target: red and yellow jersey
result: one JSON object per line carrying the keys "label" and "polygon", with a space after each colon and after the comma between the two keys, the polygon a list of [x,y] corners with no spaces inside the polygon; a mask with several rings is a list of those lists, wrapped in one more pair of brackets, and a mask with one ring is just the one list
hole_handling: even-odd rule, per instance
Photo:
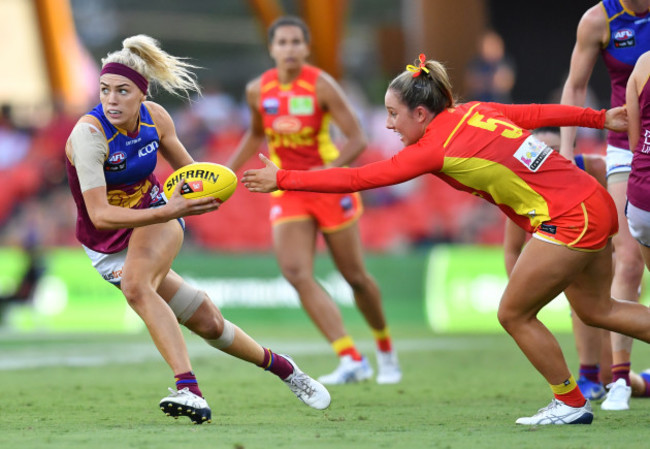
{"label": "red and yellow jersey", "polygon": [[583,126],[599,128],[604,127],[605,112],[569,106],[555,105],[504,105],[493,103],[470,102],[442,112],[430,122],[423,136],[417,143],[408,146],[390,159],[355,168],[338,168],[306,172],[280,170],[277,175],[278,187],[285,190],[304,190],[324,192],[350,192],[399,183],[427,173],[436,175],[455,188],[481,197],[495,204],[520,226],[531,233],[544,222],[559,216],[591,195],[599,186],[595,179],[536,139],[528,130],[544,126]]}
{"label": "red and yellow jersey", "polygon": [[277,74],[277,69],[271,69],[261,75],[260,111],[271,160],[280,167],[286,169],[305,170],[323,165],[336,159],[340,153],[331,140],[329,133],[330,114],[321,109],[316,94],[316,82],[321,72],[318,68],[304,64],[300,74],[291,84],[280,84]]}

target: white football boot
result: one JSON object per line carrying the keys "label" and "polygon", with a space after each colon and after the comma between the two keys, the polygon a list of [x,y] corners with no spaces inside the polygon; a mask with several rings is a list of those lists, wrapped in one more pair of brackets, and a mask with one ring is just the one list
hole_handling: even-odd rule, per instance
{"label": "white football boot", "polygon": [[627,385],[626,381],[620,377],[616,382],[612,383],[607,386],[608,392],[605,399],[601,405],[601,409],[605,410],[620,411],[629,409],[629,403],[631,395],[631,387]]}
{"label": "white football boot", "polygon": [[373,370],[365,356],[359,361],[355,361],[350,355],[345,355],[340,358],[340,362],[337,368],[332,373],[318,377],[318,380],[325,385],[334,385],[360,382],[371,378],[373,374]]}
{"label": "white football boot", "polygon": [[330,405],[331,399],[329,392],[324,386],[300,370],[294,361],[289,357],[285,355],[280,355],[284,358],[293,366],[294,372],[289,376],[283,380],[293,393],[303,402],[309,406],[316,409],[321,410],[326,408]]}
{"label": "white football boot", "polygon": [[181,390],[177,391],[169,387],[170,394],[160,401],[160,408],[166,415],[176,418],[180,416],[187,416],[196,424],[201,424],[205,422],[211,422],[211,410],[205,399],[193,393],[186,387]]}
{"label": "white football boot", "polygon": [[377,355],[378,373],[375,381],[379,384],[395,384],[401,382],[402,374],[398,361],[396,351],[383,351],[377,350],[376,355]]}
{"label": "white football boot", "polygon": [[516,424],[529,425],[552,425],[575,424],[591,424],[593,418],[593,414],[589,400],[586,400],[585,404],[581,407],[570,407],[563,402],[554,398],[549,405],[539,410],[538,413],[530,417],[522,417],[516,420]]}

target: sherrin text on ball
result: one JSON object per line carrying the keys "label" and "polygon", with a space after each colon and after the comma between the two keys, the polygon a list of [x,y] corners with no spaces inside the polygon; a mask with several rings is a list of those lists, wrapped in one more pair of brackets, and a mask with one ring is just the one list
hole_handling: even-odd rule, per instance
{"label": "sherrin text on ball", "polygon": [[234,172],[227,167],[219,164],[206,162],[197,162],[183,167],[173,172],[166,180],[164,186],[164,193],[169,198],[173,193],[176,187],[184,181],[181,193],[184,197],[190,199],[211,196],[221,202],[225,202],[235,191],[237,184],[237,178]]}

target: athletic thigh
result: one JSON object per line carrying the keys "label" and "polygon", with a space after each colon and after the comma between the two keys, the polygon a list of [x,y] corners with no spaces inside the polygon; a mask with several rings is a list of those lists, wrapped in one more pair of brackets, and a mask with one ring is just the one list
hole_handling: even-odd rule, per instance
{"label": "athletic thigh", "polygon": [[363,256],[363,249],[359,229],[358,222],[354,222],[348,226],[337,231],[323,234],[335,264],[343,276],[347,279],[352,278],[360,274],[365,274],[365,266]]}
{"label": "athletic thigh", "polygon": [[313,263],[317,234],[317,227],[315,222],[309,219],[279,223],[273,226],[273,243],[274,249],[278,263],[282,271],[285,276],[298,273],[311,273],[313,270]]}
{"label": "athletic thigh", "polygon": [[537,239],[531,239],[524,248],[513,270],[509,281],[502,298],[499,309],[500,319],[524,316],[530,318],[534,317],[542,308],[568,287],[594,258],[595,252],[573,250],[563,246],[550,243]]}
{"label": "athletic thigh", "polygon": [[162,281],[166,276],[171,268],[172,263],[181,248],[183,240],[183,231],[177,220],[164,223],[135,228],[130,239],[124,266],[123,283],[136,282],[151,285],[157,290]]}
{"label": "athletic thigh", "polygon": [[617,253],[617,257],[622,257],[619,255],[630,254],[634,254],[639,251],[637,247],[637,243],[630,232],[625,214],[627,182],[618,182],[613,184],[608,185],[608,190],[616,205],[617,214],[620,225],[618,234],[613,237],[613,245]]}
{"label": "athletic thigh", "polygon": [[591,325],[596,324],[599,316],[604,316],[606,311],[610,305],[610,294],[612,274],[612,244],[611,240],[604,249],[593,253],[592,260],[587,264],[583,270],[576,274],[571,283],[566,289],[565,293],[573,309],[584,322]]}

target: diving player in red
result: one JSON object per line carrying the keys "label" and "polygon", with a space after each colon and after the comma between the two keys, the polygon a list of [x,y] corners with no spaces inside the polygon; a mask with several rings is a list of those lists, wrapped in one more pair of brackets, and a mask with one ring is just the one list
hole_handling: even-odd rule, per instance
{"label": "diving player in red", "polygon": [[643,305],[613,300],[609,295],[612,267],[611,238],[618,230],[615,205],[608,193],[595,179],[536,139],[527,129],[549,126],[575,125],[622,130],[626,129],[627,120],[624,108],[615,108],[606,112],[560,105],[505,105],[475,102],[456,104],[444,65],[420,55],[418,66],[410,66],[390,83],[385,98],[388,115],[386,126],[399,134],[406,148],[390,159],[356,168],[334,168],[316,171],[280,170],[261,155],[265,169],[247,171],[241,180],[253,192],[270,192],[276,189],[333,192],[348,192],[400,183],[424,174],[433,174],[457,189],[479,196],[496,205],[512,220],[533,235],[516,263],[499,305],[498,319],[529,360],[548,382],[554,394],[552,402],[533,416],[518,418],[517,424],[531,425],[592,423],[593,415],[589,401],[582,394],[564,359],[560,346],[552,334],[537,318],[537,313],[560,292],[564,291],[572,307],[586,324],[618,331],[650,343],[650,310]]}
{"label": "diving player in red", "polygon": [[[313,268],[317,234],[322,234],[337,268],[352,289],[357,306],[371,329],[377,345],[378,383],[399,383],[402,375],[382,307],[380,289],[365,267],[357,220],[363,212],[359,193],[327,194],[303,192],[277,192],[271,197],[270,218],[273,228],[274,249],[282,274],[295,289],[306,312],[329,342],[340,361],[335,371],[318,379],[325,384],[353,383],[369,379],[374,373],[367,359],[359,353],[350,335],[346,332],[340,312],[333,300],[314,277]],[[277,66],[247,84],[247,99],[252,119],[250,128],[227,165],[236,171],[255,153],[266,138],[271,159],[280,167],[299,170],[311,170],[348,165],[362,152],[366,144],[360,125],[340,87],[327,73],[306,63],[309,52],[309,29],[300,18],[288,16],[276,20],[269,28],[269,51]],[[331,140],[329,127],[332,120],[346,138],[338,149]]]}

